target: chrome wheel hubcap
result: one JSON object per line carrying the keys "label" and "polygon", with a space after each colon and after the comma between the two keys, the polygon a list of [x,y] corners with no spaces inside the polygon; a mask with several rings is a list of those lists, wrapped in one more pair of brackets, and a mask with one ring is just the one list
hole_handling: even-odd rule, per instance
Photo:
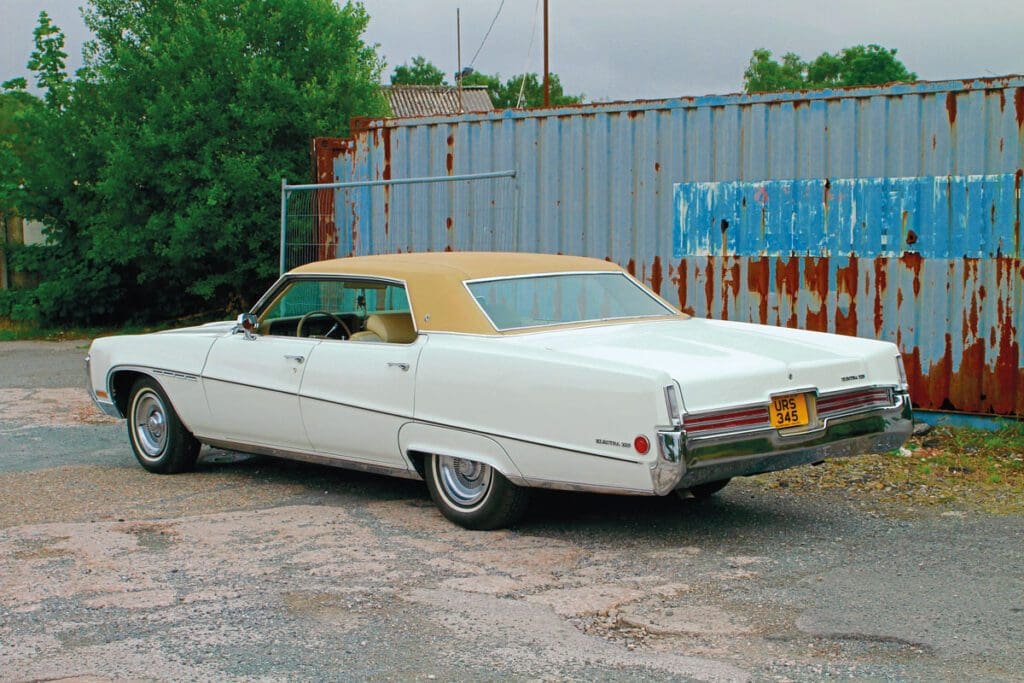
{"label": "chrome wheel hubcap", "polygon": [[461,507],[470,507],[478,503],[485,498],[489,490],[492,478],[492,471],[490,467],[484,464],[469,460],[440,455],[438,465],[441,484],[447,497],[455,504]]}
{"label": "chrome wheel hubcap", "polygon": [[165,450],[167,438],[166,411],[161,399],[152,392],[147,392],[136,400],[134,420],[134,431],[137,443],[144,457],[148,459],[158,459]]}

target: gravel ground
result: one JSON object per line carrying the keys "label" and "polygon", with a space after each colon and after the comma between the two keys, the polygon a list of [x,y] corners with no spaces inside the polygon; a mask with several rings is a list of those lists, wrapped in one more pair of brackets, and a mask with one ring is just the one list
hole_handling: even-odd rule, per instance
{"label": "gravel ground", "polygon": [[888,506],[867,506],[836,488],[810,494],[738,480],[709,502],[541,493],[527,519],[513,531],[469,532],[447,523],[431,506],[422,484],[204,449],[202,467],[195,473],[166,477],[147,474],[133,462],[123,425],[92,412],[80,386],[82,343],[0,343],[0,679],[16,681],[65,678],[167,680],[523,680],[819,680],[832,677],[880,680],[1024,680],[1024,515],[996,516],[942,507],[895,515]]}

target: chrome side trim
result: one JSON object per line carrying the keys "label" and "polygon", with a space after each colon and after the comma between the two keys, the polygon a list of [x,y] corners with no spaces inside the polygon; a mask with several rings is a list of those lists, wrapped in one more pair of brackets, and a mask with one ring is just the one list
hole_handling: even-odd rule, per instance
{"label": "chrome side trim", "polygon": [[523,487],[565,491],[583,492],[607,494],[645,496],[653,495],[651,490],[627,488],[626,487],[598,485],[574,482],[529,478],[515,476],[503,475],[513,484]]}
{"label": "chrome side trim", "polygon": [[195,382],[199,379],[198,375],[168,370],[158,369],[152,369],[153,374],[158,375]]}
{"label": "chrome side trim", "polygon": [[203,443],[216,448],[284,459],[293,460],[370,473],[416,480],[423,480],[415,470],[373,463],[359,461],[307,452],[279,448],[212,438],[196,435],[197,439]]}

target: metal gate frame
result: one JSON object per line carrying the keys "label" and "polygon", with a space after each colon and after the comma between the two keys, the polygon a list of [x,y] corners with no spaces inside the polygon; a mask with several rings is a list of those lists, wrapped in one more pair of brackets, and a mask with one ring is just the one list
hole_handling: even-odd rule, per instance
{"label": "metal gate frame", "polygon": [[509,170],[453,175],[390,179],[289,185],[284,177],[281,181],[281,221],[279,267],[279,274],[284,275],[286,264],[287,224],[287,205],[289,196],[293,191],[331,189],[336,190],[362,187],[421,184],[430,183],[468,181],[506,177],[516,177],[517,172],[514,168]]}

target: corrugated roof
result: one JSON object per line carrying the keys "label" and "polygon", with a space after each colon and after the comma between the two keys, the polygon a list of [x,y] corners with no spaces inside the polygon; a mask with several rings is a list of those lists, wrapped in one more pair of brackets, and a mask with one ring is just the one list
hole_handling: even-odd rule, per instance
{"label": "corrugated roof", "polygon": [[389,102],[393,117],[425,116],[489,111],[493,108],[486,86],[467,86],[460,89],[454,86],[397,85],[399,86],[384,86],[383,91]]}

